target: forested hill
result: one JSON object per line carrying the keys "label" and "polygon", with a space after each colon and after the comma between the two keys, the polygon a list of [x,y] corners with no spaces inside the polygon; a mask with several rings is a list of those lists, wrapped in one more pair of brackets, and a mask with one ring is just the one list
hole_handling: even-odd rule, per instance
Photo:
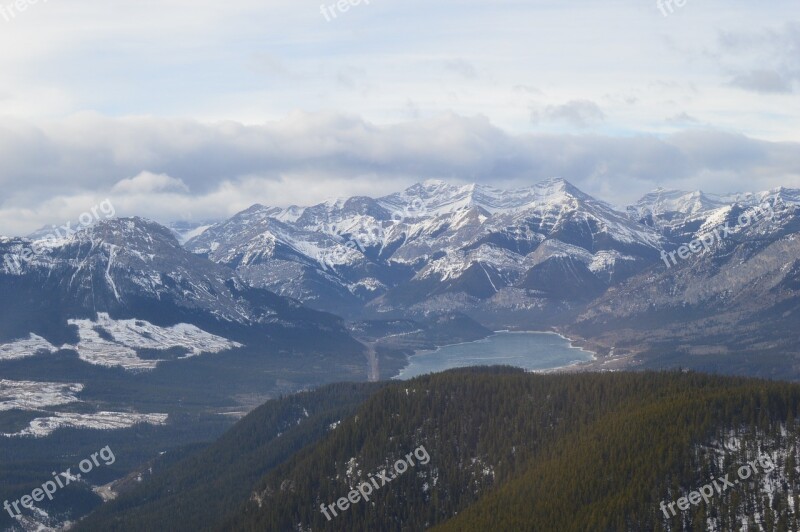
{"label": "forested hill", "polygon": [[296,451],[323,438],[333,423],[352,415],[361,404],[385,383],[342,383],[325,386],[315,391],[299,393],[285,398],[269,401],[246,416],[213,444],[196,453],[177,461],[167,454],[153,465],[153,475],[140,485],[99,509],[72,529],[85,531],[162,530],[181,531],[213,530],[232,509],[236,509],[249,497],[253,487],[264,474],[287,459]]}
{"label": "forested hill", "polygon": [[[797,530],[797,415],[800,392],[799,385],[680,372],[535,375],[504,368],[453,371],[384,385],[325,388],[325,400],[348,414],[340,420],[322,419],[315,412],[300,416],[293,431],[307,427],[308,437],[296,438],[296,431],[275,437],[278,410],[296,408],[289,399],[269,404],[247,417],[210,451],[168,468],[134,494],[120,499],[83,523],[79,530],[145,530],[156,521],[172,530],[288,531],[293,530],[477,530],[732,530],[750,524],[749,530]],[[226,501],[224,512],[216,505],[212,516],[191,492],[180,493],[174,478],[205,478],[209,469],[219,476],[213,491]],[[733,487],[718,490],[682,511],[676,501],[726,477]],[[166,505],[149,502],[169,483],[182,511],[171,513]],[[255,480],[253,456],[272,457],[260,467],[266,475]],[[367,502],[352,491],[366,482],[374,486]],[[757,469],[739,483],[738,470],[749,462]],[[249,474],[233,475],[224,472],[242,470],[242,455],[250,458]],[[392,469],[400,459],[415,463],[404,472]],[[200,528],[190,516],[195,512],[208,518]],[[672,502],[675,516],[661,506]],[[395,472],[381,481],[383,470]],[[268,408],[277,414],[263,417]]]}

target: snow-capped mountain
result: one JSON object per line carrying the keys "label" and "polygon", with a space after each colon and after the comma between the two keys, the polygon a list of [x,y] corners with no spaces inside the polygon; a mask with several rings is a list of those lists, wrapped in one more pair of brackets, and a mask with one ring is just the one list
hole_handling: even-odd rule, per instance
{"label": "snow-capped mountain", "polygon": [[590,336],[600,345],[640,356],[639,363],[656,366],[664,361],[650,355],[669,350],[669,360],[706,370],[777,376],[798,373],[793,357],[800,353],[800,304],[800,190],[780,188],[764,192],[726,196],[718,203],[707,203],[700,208],[700,193],[670,193],[677,200],[668,208],[657,210],[657,202],[646,203],[652,194],[638,204],[652,209],[653,219],[670,242],[660,262],[609,289],[585,308],[567,328],[577,335]]}
{"label": "snow-capped mountain", "polygon": [[[372,259],[366,251],[353,244],[333,229],[328,231],[307,229],[298,223],[289,222],[283,210],[256,205],[230,219],[213,226],[186,244],[190,251],[207,257],[217,263],[233,268],[245,280],[253,286],[267,288],[280,294],[312,304],[318,308],[335,310],[358,305],[359,281],[365,292],[383,287],[383,282],[375,277],[382,278],[390,272],[384,265]],[[314,215],[309,210],[306,219]]]}
{"label": "snow-capped mountain", "polygon": [[[188,443],[187,436],[205,438],[214,433],[231,411],[240,413],[254,406],[252,398],[298,390],[303,387],[333,381],[366,379],[370,369],[366,348],[349,334],[341,318],[307,308],[298,302],[247,284],[232,269],[186,251],[167,227],[139,218],[102,220],[73,234],[41,239],[1,238],[0,248],[0,413],[6,410],[0,441],[4,449],[26,447],[31,439],[57,439],[59,453],[76,441],[70,434],[81,434],[79,441],[86,441],[85,431],[104,431],[99,438],[114,445],[132,437],[138,445],[155,445],[158,450],[167,442]],[[61,515],[36,511],[37,519],[44,517],[49,526],[65,519]]]}
{"label": "snow-capped mountain", "polygon": [[[629,214],[647,213],[652,215],[657,224],[663,227],[669,227],[673,230],[683,227],[697,227],[700,234],[709,227],[727,222],[732,226],[741,226],[751,231],[757,224],[744,224],[738,220],[738,216],[749,216],[754,220],[760,217],[768,218],[769,224],[762,224],[761,228],[777,233],[791,228],[786,226],[786,222],[800,205],[800,189],[779,188],[753,193],[740,193],[721,196],[710,196],[701,192],[665,191],[648,194],[634,206],[628,208]],[[670,203],[653,201],[654,195],[680,196],[681,200]],[[712,198],[713,201],[694,201],[702,198]]]}
{"label": "snow-capped mountain", "polygon": [[[621,212],[583,192],[562,179],[551,179],[520,190],[503,190],[482,185],[456,185],[431,180],[381,198],[357,197],[326,202],[315,206],[282,208],[256,206],[213,227],[187,243],[187,248],[235,270],[246,282],[297,298],[317,308],[369,318],[461,311],[489,325],[572,326],[574,334],[588,338],[610,333],[609,348],[619,339],[614,327],[628,327],[639,343],[662,320],[692,320],[691,316],[722,315],[731,301],[740,301],[744,311],[734,321],[753,319],[759,313],[791,321],[795,313],[781,314],[800,294],[794,290],[798,270],[790,256],[800,224],[800,190],[781,188],[760,192],[721,195],[658,189]],[[676,265],[665,266],[664,257],[716,231],[719,236]],[[699,325],[691,333],[680,329],[663,336],[701,342],[709,329]],[[774,340],[782,345],[794,340]],[[753,218],[746,226],[738,222]],[[642,327],[639,337],[632,330]]]}
{"label": "snow-capped mountain", "polygon": [[[656,229],[643,225],[560,179],[551,179],[523,189],[507,191],[483,185],[453,185],[440,181],[427,181],[383,198],[356,197],[331,201],[310,207],[275,208],[257,205],[209,229],[186,244],[188,249],[234,269],[248,282],[300,300],[318,308],[339,312],[358,311],[366,304],[379,311],[394,311],[412,306],[414,310],[455,310],[485,305],[531,305],[540,300],[566,296],[584,299],[653,262],[666,241]],[[553,291],[550,287],[553,283],[587,288]]]}
{"label": "snow-capped mountain", "polygon": [[197,237],[219,220],[215,220],[213,221],[204,221],[200,222],[190,221],[175,221],[167,225],[167,226],[173,233],[179,242],[183,244],[192,238]]}
{"label": "snow-capped mountain", "polygon": [[[54,346],[63,344],[78,345],[72,331],[79,325],[81,343],[92,339],[92,323],[114,337],[98,320],[103,316],[119,325],[117,320],[134,319],[153,328],[144,336],[158,338],[163,328],[177,326],[175,340],[162,346],[165,350],[177,346],[192,352],[218,334],[217,344],[223,347],[225,338],[279,338],[282,331],[307,329],[319,333],[320,339],[330,334],[342,338],[349,338],[339,318],[305,308],[299,303],[250,286],[227,267],[185,251],[167,227],[139,218],[105,220],[62,239],[33,240],[17,238],[0,240],[0,290],[4,295],[0,307],[0,342],[26,340],[33,334],[46,338]],[[110,341],[130,355],[131,348],[118,338],[103,338],[102,332],[95,342]],[[197,340],[197,346],[178,340],[189,335]],[[159,349],[143,340],[138,343],[148,348]]]}
{"label": "snow-capped mountain", "polygon": [[645,195],[636,203],[627,207],[629,217],[649,226],[656,226],[662,231],[668,231],[677,226],[690,224],[699,220],[704,220],[725,209],[729,209],[737,205],[741,208],[751,208],[765,203],[795,205],[800,204],[800,190],[779,187],[771,190],[754,193],[750,192],[721,195],[708,194],[701,191],[670,190],[659,188]]}
{"label": "snow-capped mountain", "polygon": [[[430,180],[386,197],[337,199],[309,207],[268,207],[257,204],[225,221],[211,225],[181,247],[172,230],[138,218],[102,221],[65,239],[0,239],[0,283],[6,295],[0,340],[59,346],[98,342],[88,330],[78,338],[68,328],[106,313],[113,320],[137,319],[160,328],[186,323],[198,327],[209,345],[224,345],[225,341],[247,344],[244,338],[256,329],[276,337],[291,329],[294,338],[319,339],[318,330],[349,339],[339,319],[295,303],[358,319],[418,317],[422,315],[462,312],[486,325],[567,326],[582,323],[584,336],[610,327],[609,317],[649,324],[647,315],[684,316],[688,304],[704,315],[723,312],[727,303],[741,297],[750,317],[756,311],[772,315],[793,305],[798,268],[790,257],[800,225],[800,190],[780,188],[762,192],[713,196],[699,192],[656,190],[622,212],[580,191],[565,180],[553,179],[510,192],[483,185],[456,185]],[[700,247],[696,242],[716,232],[717,237]],[[127,365],[146,367],[154,364],[130,359]],[[694,252],[675,257],[681,249],[691,245]],[[85,359],[94,359],[88,347]]]}
{"label": "snow-capped mountain", "polygon": [[634,220],[652,227],[656,226],[662,229],[675,221],[685,221],[693,217],[702,216],[716,209],[722,208],[728,204],[722,197],[706,194],[700,191],[691,192],[659,188],[654,191],[643,196],[637,203],[627,208],[628,215]]}

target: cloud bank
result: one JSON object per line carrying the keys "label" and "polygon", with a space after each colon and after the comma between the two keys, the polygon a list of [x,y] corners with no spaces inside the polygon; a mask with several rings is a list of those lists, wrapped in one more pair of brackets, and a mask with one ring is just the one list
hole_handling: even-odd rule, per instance
{"label": "cloud bank", "polygon": [[0,206],[0,235],[23,235],[46,224],[64,222],[107,196],[112,199],[119,215],[142,215],[159,221],[219,219],[257,203],[272,205],[308,204],[334,197],[385,194],[427,178],[486,183],[505,187],[524,186],[549,177],[563,177],[587,192],[619,206],[658,186],[722,193],[786,186],[800,187],[800,143],[772,142],[712,129],[692,129],[666,135],[526,134],[506,132],[483,116],[466,117],[448,112],[433,118],[378,125],[358,116],[335,113],[295,113],[281,120],[253,126],[232,122],[204,123],[192,120],[150,117],[118,118],[86,113],[47,123],[8,121],[0,125],[0,186],[4,189]]}

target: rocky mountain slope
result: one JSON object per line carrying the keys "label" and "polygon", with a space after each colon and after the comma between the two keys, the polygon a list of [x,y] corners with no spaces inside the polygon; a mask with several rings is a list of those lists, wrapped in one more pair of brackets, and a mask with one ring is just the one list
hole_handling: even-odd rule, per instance
{"label": "rocky mountain slope", "polygon": [[358,197],[327,202],[311,207],[272,208],[257,206],[213,226],[186,244],[188,249],[235,270],[248,283],[298,298],[311,306],[359,319],[401,319],[460,312],[492,328],[562,329],[575,338],[588,341],[604,358],[597,363],[609,368],[632,364],[678,365],[746,373],[754,370],[756,351],[764,363],[757,374],[800,374],[793,360],[798,348],[796,236],[800,227],[800,190],[781,188],[763,192],[717,195],[658,189],[622,211],[584,193],[562,179],[553,179],[519,190],[501,190],[483,185],[454,185],[432,180],[382,198]]}
{"label": "rocky mountain slope", "polygon": [[639,202],[637,213],[642,219],[662,228],[672,242],[659,264],[614,286],[588,305],[566,329],[585,337],[591,337],[606,348],[616,347],[616,354],[633,354],[636,363],[647,367],[683,364],[700,369],[778,376],[799,375],[794,358],[799,354],[800,295],[798,277],[800,268],[800,192],[778,188],[770,192],[746,196],[743,201],[731,204],[704,201],[697,195],[683,196],[686,201],[667,207],[664,201]]}
{"label": "rocky mountain slope", "polygon": [[99,313],[105,313],[116,319],[141,319],[160,326],[188,323],[213,333],[223,333],[240,337],[280,337],[282,330],[294,336],[291,331],[301,329],[314,332],[321,341],[332,336],[348,337],[341,321],[334,316],[311,310],[294,301],[247,285],[231,269],[185,251],[168,228],[140,218],[105,220],[65,238],[45,240],[5,239],[0,242],[0,288],[5,296],[0,304],[0,339],[10,340],[34,333],[47,338],[54,344],[69,339],[69,320],[95,319]]}
{"label": "rocky mountain slope", "polygon": [[[15,522],[25,530],[60,529],[103,502],[90,488],[111,482],[162,452],[174,451],[187,444],[214,439],[248,411],[271,397],[330,382],[368,379],[367,348],[352,337],[340,317],[307,308],[298,302],[247,284],[230,269],[184,250],[169,229],[140,218],[103,220],[76,233],[49,240],[13,238],[0,239],[0,455],[0,500],[13,500],[41,485],[47,472],[72,467],[97,449],[109,444],[119,455],[119,462],[62,491],[55,505],[40,506]],[[0,530],[10,524],[9,519],[0,519]]]}
{"label": "rocky mountain slope", "polygon": [[667,242],[658,231],[627,217],[607,204],[586,195],[564,180],[554,179],[521,190],[505,191],[482,185],[457,186],[432,180],[392,195],[376,199],[361,197],[333,201],[310,207],[273,208],[256,206],[212,227],[186,244],[187,249],[235,269],[246,281],[296,298],[318,308],[365,315],[485,309],[526,309],[534,311],[591,299],[613,284],[650,265]]}

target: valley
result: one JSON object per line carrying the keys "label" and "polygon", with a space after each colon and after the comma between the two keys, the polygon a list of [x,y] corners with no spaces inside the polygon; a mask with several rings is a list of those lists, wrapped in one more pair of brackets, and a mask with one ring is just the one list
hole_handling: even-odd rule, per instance
{"label": "valley", "polygon": [[[0,280],[5,297],[0,303],[0,450],[31,469],[0,468],[0,478],[16,479],[0,493],[25,492],[41,480],[36,472],[60,467],[93,446],[113,444],[120,449],[120,462],[63,494],[65,508],[38,509],[48,517],[26,515],[27,522],[50,526],[78,518],[103,503],[92,489],[110,484],[132,489],[127,476],[158,456],[180,457],[223,436],[235,423],[265,401],[339,382],[404,380],[461,366],[508,365],[536,371],[578,373],[683,368],[719,373],[787,378],[800,378],[800,366],[795,365],[798,273],[795,233],[800,229],[800,192],[786,189],[733,197],[712,197],[697,193],[658,191],[624,211],[587,195],[563,180],[549,180],[512,192],[478,185],[458,186],[432,180],[383,198],[348,198],[310,207],[279,208],[254,206],[228,220],[181,229],[195,236],[179,238],[171,229],[141,218],[103,220],[41,250],[33,259],[5,261]],[[705,228],[736,220],[768,199],[774,206],[773,215],[738,229],[666,268],[660,254],[695,241]],[[32,245],[27,239],[3,239],[0,252],[12,255]],[[55,461],[46,451],[57,440],[62,451]],[[552,331],[572,339],[576,349]]]}

